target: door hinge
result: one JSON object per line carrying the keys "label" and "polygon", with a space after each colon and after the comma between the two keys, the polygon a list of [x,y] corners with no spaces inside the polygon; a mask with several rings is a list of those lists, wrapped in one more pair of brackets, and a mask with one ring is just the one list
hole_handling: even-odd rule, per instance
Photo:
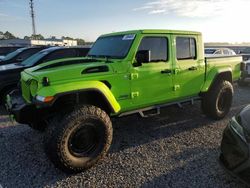
{"label": "door hinge", "polygon": [[132,92],[131,95],[132,100],[133,99],[137,97],[139,97],[139,92]]}
{"label": "door hinge", "polygon": [[174,85],[173,89],[175,90],[173,91],[176,91],[180,89],[180,85]]}
{"label": "door hinge", "polygon": [[138,79],[139,78],[139,74],[137,73],[131,73],[130,76],[130,80]]}
{"label": "door hinge", "polygon": [[178,74],[181,70],[178,68],[174,69],[173,72],[174,74]]}

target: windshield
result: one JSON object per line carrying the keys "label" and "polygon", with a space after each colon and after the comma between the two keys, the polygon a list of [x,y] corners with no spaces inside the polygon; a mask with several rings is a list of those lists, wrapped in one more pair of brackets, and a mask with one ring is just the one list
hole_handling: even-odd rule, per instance
{"label": "windshield", "polygon": [[205,49],[205,54],[214,54],[216,50],[214,49]]}
{"label": "windshield", "polygon": [[12,52],[5,56],[2,60],[5,61],[9,60],[13,58],[19,54],[27,48],[21,48],[19,49],[15,50],[17,51]]}
{"label": "windshield", "polygon": [[41,59],[50,52],[46,51],[42,51],[40,52],[39,52],[26,59],[26,60],[21,63],[21,65],[25,66],[26,67],[30,67],[34,65]]}
{"label": "windshield", "polygon": [[95,57],[100,57],[115,58],[120,59],[124,58],[127,54],[134,40],[135,36],[134,34],[129,34],[131,35],[124,35],[112,36],[102,37],[98,38],[88,54],[88,56]]}

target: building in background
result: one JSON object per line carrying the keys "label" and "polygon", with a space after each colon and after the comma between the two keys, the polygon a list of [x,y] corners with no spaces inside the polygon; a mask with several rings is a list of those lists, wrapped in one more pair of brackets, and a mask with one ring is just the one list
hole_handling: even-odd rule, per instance
{"label": "building in background", "polygon": [[37,45],[48,46],[77,46],[77,41],[75,40],[56,39],[52,39],[36,40],[30,39],[32,40],[20,39],[6,39],[4,40],[0,40],[0,46],[33,46]]}

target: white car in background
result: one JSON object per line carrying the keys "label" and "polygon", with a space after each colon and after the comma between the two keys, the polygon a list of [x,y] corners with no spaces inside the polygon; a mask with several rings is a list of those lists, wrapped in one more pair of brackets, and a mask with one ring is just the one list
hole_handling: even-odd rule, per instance
{"label": "white car in background", "polygon": [[232,50],[228,48],[205,48],[205,52],[204,52],[206,57],[211,57],[226,56],[233,56],[237,54]]}

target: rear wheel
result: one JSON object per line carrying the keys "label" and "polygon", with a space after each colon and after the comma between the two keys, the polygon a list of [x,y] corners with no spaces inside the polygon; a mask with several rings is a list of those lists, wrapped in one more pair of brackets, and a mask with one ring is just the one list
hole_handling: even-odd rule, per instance
{"label": "rear wheel", "polygon": [[232,84],[228,81],[220,81],[216,83],[215,84],[204,96],[203,95],[201,106],[203,111],[207,116],[217,120],[224,118],[228,113],[230,110],[232,104],[233,94],[234,93]]}
{"label": "rear wheel", "polygon": [[51,121],[48,126],[47,131],[45,138],[45,149],[48,156],[55,165],[57,167],[67,172],[80,172],[91,167],[104,157],[108,151],[112,141],[112,133],[113,133],[111,120],[107,114],[102,110],[94,106],[83,106],[78,108],[68,115],[68,117],[64,118],[60,121],[56,120]]}

